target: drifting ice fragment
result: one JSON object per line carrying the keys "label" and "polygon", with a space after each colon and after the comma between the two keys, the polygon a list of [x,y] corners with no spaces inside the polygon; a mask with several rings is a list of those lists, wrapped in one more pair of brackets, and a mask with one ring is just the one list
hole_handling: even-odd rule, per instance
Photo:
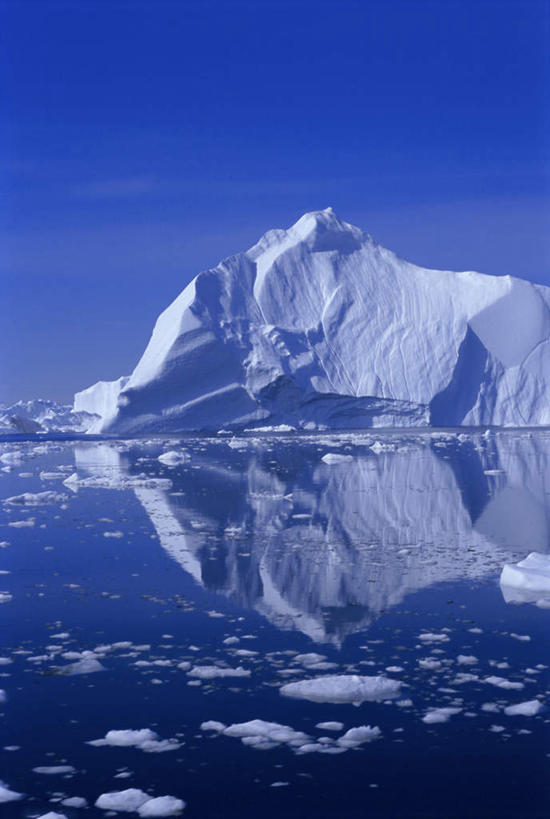
{"label": "drifting ice fragment", "polygon": [[399,680],[389,679],[383,676],[333,675],[328,675],[283,685],[280,689],[280,693],[286,696],[310,700],[316,702],[345,703],[360,703],[367,700],[381,700],[393,698],[398,695],[401,684]]}

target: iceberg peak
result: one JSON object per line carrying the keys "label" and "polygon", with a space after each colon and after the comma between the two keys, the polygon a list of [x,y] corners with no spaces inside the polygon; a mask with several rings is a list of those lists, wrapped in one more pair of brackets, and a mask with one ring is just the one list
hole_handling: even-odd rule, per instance
{"label": "iceberg peak", "polygon": [[146,350],[129,379],[95,385],[76,395],[74,407],[101,416],[93,432],[142,433],[288,424],[301,429],[385,426],[550,425],[550,289],[513,278],[430,270],[413,265],[377,244],[366,232],[340,219],[330,207],[305,213],[290,228],[267,231],[253,247],[198,275],[159,317]]}

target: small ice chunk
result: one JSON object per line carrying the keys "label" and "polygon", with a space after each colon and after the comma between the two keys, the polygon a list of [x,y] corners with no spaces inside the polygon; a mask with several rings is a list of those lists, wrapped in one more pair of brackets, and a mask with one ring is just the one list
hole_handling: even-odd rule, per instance
{"label": "small ice chunk", "polygon": [[117,747],[125,747],[138,746],[145,742],[155,740],[159,737],[156,732],[146,728],[144,729],[121,729],[109,730],[103,739],[98,740],[94,740],[88,744],[101,745],[107,745]]}
{"label": "small ice chunk", "polygon": [[285,684],[279,689],[282,695],[318,702],[343,703],[360,703],[367,700],[380,700],[393,698],[398,695],[401,684],[398,680],[390,679],[383,676],[334,675],[326,675],[307,680]]}
{"label": "small ice chunk", "polygon": [[56,812],[50,811],[49,813],[43,814],[38,817],[38,819],[67,819],[66,815]]}
{"label": "small ice chunk", "polygon": [[224,731],[227,726],[223,723],[218,721],[213,720],[209,720],[204,722],[200,724],[200,729],[204,731],[211,731],[220,732]]}
{"label": "small ice chunk", "polygon": [[455,715],[461,712],[462,708],[452,707],[441,707],[428,711],[422,719],[424,723],[430,724],[447,722],[451,716]]}
{"label": "small ice chunk", "polygon": [[424,632],[419,635],[418,638],[425,643],[440,643],[449,641],[448,635],[444,633],[440,633]]}
{"label": "small ice chunk", "polygon": [[80,675],[94,673],[107,670],[105,668],[97,659],[88,657],[64,667],[56,667],[57,673],[68,675]]}
{"label": "small ice chunk", "polygon": [[76,769],[70,765],[61,765],[57,766],[39,766],[32,769],[35,773],[49,775],[58,775],[71,773],[75,773]]}
{"label": "small ice chunk", "polygon": [[76,796],[77,797],[69,797],[61,800],[61,804],[67,807],[71,807],[78,808],[87,807],[87,801],[84,797],[80,797]]}
{"label": "small ice chunk", "polygon": [[459,654],[457,657],[457,663],[460,665],[472,665],[478,663],[478,658],[473,655],[465,655]]}
{"label": "small ice chunk", "polygon": [[229,668],[214,666],[194,666],[191,670],[187,672],[189,676],[196,677],[202,679],[211,679],[229,677],[249,677],[251,674],[250,670],[247,670],[240,666],[236,668]]}
{"label": "small ice chunk", "polygon": [[152,799],[149,795],[138,789],[131,788],[120,791],[115,791],[101,794],[95,802],[95,806],[105,810],[111,810],[125,812],[135,812],[145,803]]}
{"label": "small ice chunk", "polygon": [[520,682],[513,682],[501,677],[493,676],[495,675],[484,678],[482,681],[488,684],[490,684],[503,689],[519,690],[524,688],[524,684]]}
{"label": "small ice chunk", "polygon": [[325,661],[327,659],[325,655],[318,654],[318,653],[311,652],[309,653],[298,654],[293,658],[293,662],[297,663],[306,667],[312,665]]}
{"label": "small ice chunk", "polygon": [[22,505],[33,506],[51,504],[59,504],[68,500],[68,494],[58,493],[54,491],[43,491],[45,492],[34,493],[26,492],[19,495],[13,496],[5,499],[4,503],[11,505]]}
{"label": "small ice chunk", "polygon": [[534,699],[534,700],[527,701],[513,705],[504,708],[504,713],[509,716],[534,716],[542,710],[544,706],[539,700]]}
{"label": "small ice chunk", "polygon": [[162,740],[148,740],[138,745],[139,750],[148,753],[163,753],[177,750],[183,745],[174,739],[164,739]]}
{"label": "small ice chunk", "polygon": [[340,722],[334,721],[329,721],[325,722],[318,723],[315,727],[321,730],[332,731],[340,731],[344,729],[344,724]]}
{"label": "small ice chunk", "polygon": [[429,658],[425,658],[427,659],[422,659],[418,660],[418,665],[419,663],[420,668],[427,670],[436,670],[441,668],[441,662],[435,659]]}
{"label": "small ice chunk", "polygon": [[381,732],[378,726],[373,727],[369,726],[359,726],[348,730],[344,735],[337,740],[338,744],[344,747],[355,747],[380,736]]}
{"label": "small ice chunk", "polygon": [[329,464],[334,464],[348,462],[353,460],[353,456],[339,453],[334,453],[330,452],[323,455],[321,459],[324,463]]}
{"label": "small ice chunk", "polygon": [[24,798],[24,794],[11,790],[4,782],[0,781],[0,803],[19,800]]}
{"label": "small ice chunk", "polygon": [[186,806],[186,803],[182,800],[172,796],[162,796],[150,799],[140,806],[137,811],[140,817],[159,817],[174,816],[180,814]]}
{"label": "small ice chunk", "polygon": [[184,452],[179,452],[175,450],[171,450],[164,453],[159,456],[157,460],[161,463],[168,466],[174,466],[179,464],[190,460],[189,454]]}

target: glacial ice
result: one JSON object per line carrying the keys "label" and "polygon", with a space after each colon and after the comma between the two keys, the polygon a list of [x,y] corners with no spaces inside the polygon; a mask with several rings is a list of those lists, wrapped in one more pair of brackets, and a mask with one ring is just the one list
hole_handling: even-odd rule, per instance
{"label": "glacial ice", "polygon": [[131,376],[96,384],[75,395],[74,411],[90,413],[98,419],[89,428],[89,432],[137,433],[210,428],[281,428],[281,424],[302,429],[384,426],[539,425],[550,424],[550,289],[511,277],[423,269],[400,259],[357,228],[342,221],[329,209],[304,214],[290,229],[269,231],[249,250],[222,261],[217,267],[200,273],[159,317],[147,347]]}

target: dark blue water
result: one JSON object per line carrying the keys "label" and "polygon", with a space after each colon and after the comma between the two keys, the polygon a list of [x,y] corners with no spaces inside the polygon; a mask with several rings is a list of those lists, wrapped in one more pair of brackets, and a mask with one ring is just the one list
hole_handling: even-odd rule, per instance
{"label": "dark blue water", "polygon": [[[549,611],[542,595],[505,592],[498,583],[503,565],[550,549],[550,436],[549,432],[434,437],[427,434],[293,436],[115,442],[23,442],[2,445],[1,498],[53,491],[48,503],[2,502],[0,589],[8,595],[0,606],[3,640],[0,686],[4,691],[0,779],[26,797],[1,805],[5,817],[34,817],[54,810],[68,817],[106,815],[93,805],[100,794],[132,787],[156,796],[169,794],[187,801],[187,817],[438,817],[549,817],[550,713],[544,706],[535,716],[508,716],[503,708],[523,701],[549,701]],[[313,737],[332,736],[332,745],[349,727],[378,725],[381,737],[341,753],[300,753],[287,744],[259,751],[236,738],[200,729],[202,721],[217,720],[228,726],[258,718],[284,725]],[[339,704],[281,696],[281,685],[326,674],[382,676],[402,681],[398,698]],[[151,754],[135,747],[90,746],[111,729],[147,729],[181,747]],[[243,668],[250,676],[201,679],[186,673],[195,666]],[[105,670],[79,674],[65,673],[83,656],[94,656]],[[156,460],[166,449],[186,453],[186,461],[170,467]],[[446,722],[423,722],[427,712],[448,707],[458,710]],[[295,655],[314,652],[333,667],[312,667]],[[71,765],[69,774],[36,774],[33,767]],[[63,807],[60,799],[84,796],[90,808]],[[315,727],[328,720],[345,724],[339,733]],[[328,464],[321,459],[328,452],[350,457]],[[485,681],[497,677],[509,688]],[[78,482],[62,483],[75,472]]]}

